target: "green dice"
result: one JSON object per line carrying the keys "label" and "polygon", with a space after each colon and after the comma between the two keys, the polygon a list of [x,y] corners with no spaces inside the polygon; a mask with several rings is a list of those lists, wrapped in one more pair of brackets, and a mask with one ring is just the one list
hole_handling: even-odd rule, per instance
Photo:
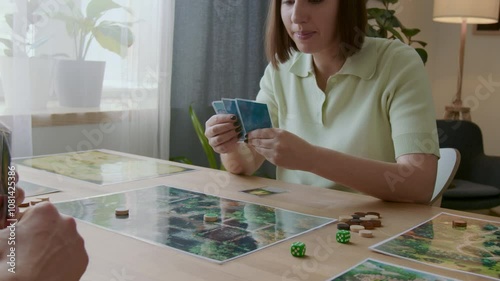
{"label": "green dice", "polygon": [[350,231],[346,230],[338,230],[336,234],[336,238],[337,242],[345,244],[350,242],[349,241],[351,236],[350,234]]}
{"label": "green dice", "polygon": [[291,254],[295,257],[304,257],[305,255],[306,249],[306,245],[302,242],[293,242],[291,246]]}

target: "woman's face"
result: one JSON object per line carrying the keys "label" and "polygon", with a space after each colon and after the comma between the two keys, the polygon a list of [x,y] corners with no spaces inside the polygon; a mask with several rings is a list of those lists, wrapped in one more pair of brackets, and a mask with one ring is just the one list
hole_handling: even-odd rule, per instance
{"label": "woman's face", "polygon": [[335,30],[339,4],[339,0],[281,0],[281,17],[284,25],[289,35],[295,43],[301,52],[312,54],[330,50],[337,50],[336,46],[338,39]]}

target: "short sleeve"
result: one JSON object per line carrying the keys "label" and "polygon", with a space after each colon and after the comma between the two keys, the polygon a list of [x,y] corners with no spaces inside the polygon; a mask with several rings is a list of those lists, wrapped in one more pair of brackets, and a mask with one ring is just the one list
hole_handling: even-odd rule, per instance
{"label": "short sleeve", "polygon": [[394,53],[388,85],[389,94],[388,109],[396,158],[402,155],[414,153],[418,153],[433,154],[439,157],[439,145],[436,126],[436,121],[434,105],[431,92],[430,82],[422,62],[420,58],[413,48],[407,46],[395,54]]}
{"label": "short sleeve", "polygon": [[275,70],[270,63],[266,68],[263,76],[260,82],[260,89],[255,101],[267,104],[271,117],[272,123],[275,128],[279,127],[279,122],[278,117],[279,115],[278,110],[278,104],[276,99],[274,82],[275,78]]}

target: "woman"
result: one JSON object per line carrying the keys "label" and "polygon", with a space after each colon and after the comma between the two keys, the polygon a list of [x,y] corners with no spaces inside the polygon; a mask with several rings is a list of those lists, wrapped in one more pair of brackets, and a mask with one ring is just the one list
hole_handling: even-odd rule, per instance
{"label": "woman", "polygon": [[277,166],[277,178],[288,182],[361,192],[388,201],[428,203],[432,195],[436,174],[439,151],[436,132],[435,118],[429,82],[422,63],[414,49],[396,40],[365,38],[363,31],[367,25],[365,0],[273,0],[269,10],[266,40],[266,52],[270,62],[261,81],[257,100],[268,105],[275,128],[256,130],[248,133],[245,143],[237,142],[240,130],[235,115],[216,115],[207,120],[205,134],[214,150],[221,154],[221,159],[228,172],[251,175],[266,159]]}

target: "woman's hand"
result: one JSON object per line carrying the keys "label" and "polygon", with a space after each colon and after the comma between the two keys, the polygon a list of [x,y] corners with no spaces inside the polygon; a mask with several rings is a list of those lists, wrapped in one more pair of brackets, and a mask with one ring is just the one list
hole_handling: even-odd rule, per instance
{"label": "woman's hand", "polygon": [[255,149],[255,151],[262,155],[270,162],[277,166],[293,170],[301,170],[308,171],[313,164],[314,154],[316,147],[297,136],[287,131],[280,129],[272,128],[270,129],[260,129],[250,132],[247,139],[249,145]]}
{"label": "woman's hand", "polygon": [[214,151],[220,154],[234,152],[237,148],[237,142],[241,135],[242,130],[241,125],[238,121],[236,116],[231,114],[217,114],[208,119],[205,125],[205,135]]}

